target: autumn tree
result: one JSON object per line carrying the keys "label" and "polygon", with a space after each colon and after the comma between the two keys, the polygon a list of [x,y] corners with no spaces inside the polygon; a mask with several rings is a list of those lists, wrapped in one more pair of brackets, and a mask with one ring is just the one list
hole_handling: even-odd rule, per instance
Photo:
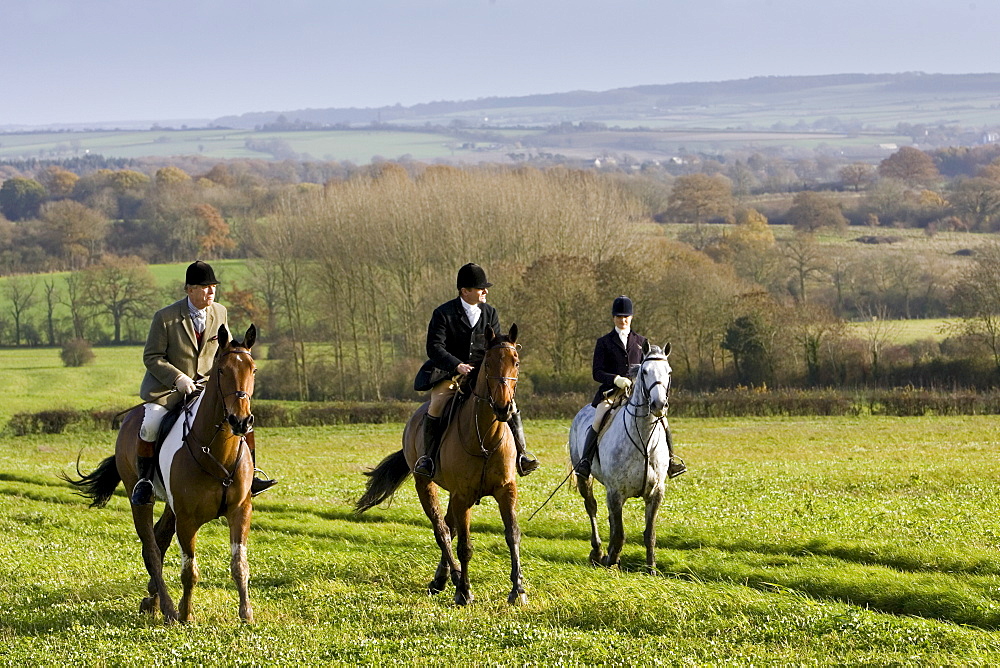
{"label": "autumn tree", "polygon": [[788,221],[792,223],[796,231],[803,232],[812,232],[829,227],[840,229],[846,228],[848,222],[842,212],[840,203],[834,199],[813,191],[802,191],[793,198],[792,205],[787,214]]}
{"label": "autumn tree", "polygon": [[731,182],[723,176],[711,176],[699,173],[678,177],[674,182],[669,201],[667,212],[671,220],[678,223],[701,224],[715,219],[732,220],[734,205]]}
{"label": "autumn tree", "polygon": [[856,193],[873,182],[876,175],[876,170],[874,166],[867,163],[856,162],[846,166],[840,169],[839,174],[841,181],[847,186],[851,187]]}
{"label": "autumn tree", "polygon": [[794,282],[791,288],[792,293],[798,303],[805,303],[807,299],[807,287],[812,280],[822,275],[826,255],[812,235],[800,233],[782,242],[781,246],[783,255],[794,277]]}
{"label": "autumn tree", "polygon": [[527,323],[534,323],[532,339],[535,351],[549,360],[556,377],[564,377],[587,367],[599,327],[603,322],[595,315],[603,312],[599,305],[595,288],[596,270],[594,264],[585,258],[558,255],[542,257],[528,267],[523,277],[519,301],[523,305],[519,310]]}
{"label": "autumn tree", "polygon": [[918,185],[930,185],[940,180],[940,175],[932,157],[921,150],[911,147],[902,147],[897,152],[880,162],[878,168],[878,173],[881,177],[896,179],[913,186]]}
{"label": "autumn tree", "polygon": [[123,328],[129,319],[144,323],[156,307],[157,294],[155,281],[146,264],[140,258],[107,256],[99,263],[83,271],[83,283],[84,301],[98,312],[106,314],[110,318],[113,329],[113,343],[121,343]]}
{"label": "autumn tree", "polygon": [[1000,374],[1000,244],[993,243],[980,247],[974,258],[974,261],[963,274],[955,286],[953,304],[956,313],[964,318],[961,324],[965,333],[983,342],[992,354],[996,370]]}
{"label": "autumn tree", "polygon": [[44,204],[40,212],[43,234],[48,242],[52,253],[62,259],[66,268],[72,270],[78,270],[100,255],[110,224],[104,214],[73,200],[65,199]]}
{"label": "autumn tree", "polygon": [[200,256],[210,258],[222,256],[236,247],[236,243],[230,236],[230,227],[217,209],[209,204],[199,204],[194,207],[194,214],[199,222],[199,228],[202,233],[197,237]]}
{"label": "autumn tree", "polygon": [[63,199],[71,196],[78,180],[79,176],[59,166],[51,165],[40,172],[38,176],[38,181],[43,185],[47,192],[50,199]]}
{"label": "autumn tree", "polygon": [[984,177],[974,177],[970,178],[960,177],[953,182],[949,198],[954,213],[962,219],[966,228],[987,232],[996,230],[998,217],[1000,217],[1000,182]]}

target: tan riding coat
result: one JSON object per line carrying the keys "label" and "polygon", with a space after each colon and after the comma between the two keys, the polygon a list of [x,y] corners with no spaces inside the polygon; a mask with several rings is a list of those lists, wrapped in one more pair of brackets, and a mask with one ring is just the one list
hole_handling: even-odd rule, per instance
{"label": "tan riding coat", "polygon": [[214,302],[208,308],[205,328],[200,347],[188,305],[188,297],[184,298],[160,310],[154,315],[143,353],[143,361],[147,370],[140,387],[140,396],[145,401],[171,407],[180,402],[182,395],[178,392],[171,392],[178,377],[183,373],[193,379],[207,375],[211,368],[218,348],[218,331],[221,325],[227,324],[227,309],[223,306]]}

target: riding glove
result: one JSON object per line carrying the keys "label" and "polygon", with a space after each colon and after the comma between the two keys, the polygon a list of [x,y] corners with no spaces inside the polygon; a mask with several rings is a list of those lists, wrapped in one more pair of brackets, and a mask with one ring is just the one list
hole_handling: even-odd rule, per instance
{"label": "riding glove", "polygon": [[626,391],[630,389],[633,383],[629,378],[621,376],[615,376],[614,383],[617,387]]}
{"label": "riding glove", "polygon": [[190,394],[197,388],[194,382],[190,377],[185,374],[181,374],[175,381],[175,385],[178,390],[184,394]]}

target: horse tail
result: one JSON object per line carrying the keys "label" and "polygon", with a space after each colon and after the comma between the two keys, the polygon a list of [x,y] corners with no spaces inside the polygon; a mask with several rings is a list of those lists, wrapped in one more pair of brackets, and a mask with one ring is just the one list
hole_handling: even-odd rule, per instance
{"label": "horse tail", "polygon": [[370,478],[366,483],[366,491],[356,503],[355,509],[356,513],[362,513],[391,497],[409,475],[411,471],[402,449],[382,459],[383,460],[373,469],[363,473]]}
{"label": "horse tail", "polygon": [[90,473],[84,474],[80,471],[78,458],[76,464],[76,471],[79,478],[75,479],[61,472],[58,476],[80,490],[77,494],[84,497],[88,497],[92,499],[90,506],[100,508],[105,506],[110,499],[121,480],[114,454],[105,459]]}

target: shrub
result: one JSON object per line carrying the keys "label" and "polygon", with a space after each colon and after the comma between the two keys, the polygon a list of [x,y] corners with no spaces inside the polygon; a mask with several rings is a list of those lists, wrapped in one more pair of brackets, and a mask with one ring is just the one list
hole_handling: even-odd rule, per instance
{"label": "shrub", "polygon": [[63,345],[60,356],[65,366],[70,367],[79,367],[92,362],[95,356],[88,341],[84,339],[70,339]]}
{"label": "shrub", "polygon": [[16,436],[22,436],[34,434],[56,434],[64,432],[67,426],[73,423],[82,421],[84,414],[72,409],[57,409],[31,413],[18,413],[13,416],[7,426],[8,430]]}

